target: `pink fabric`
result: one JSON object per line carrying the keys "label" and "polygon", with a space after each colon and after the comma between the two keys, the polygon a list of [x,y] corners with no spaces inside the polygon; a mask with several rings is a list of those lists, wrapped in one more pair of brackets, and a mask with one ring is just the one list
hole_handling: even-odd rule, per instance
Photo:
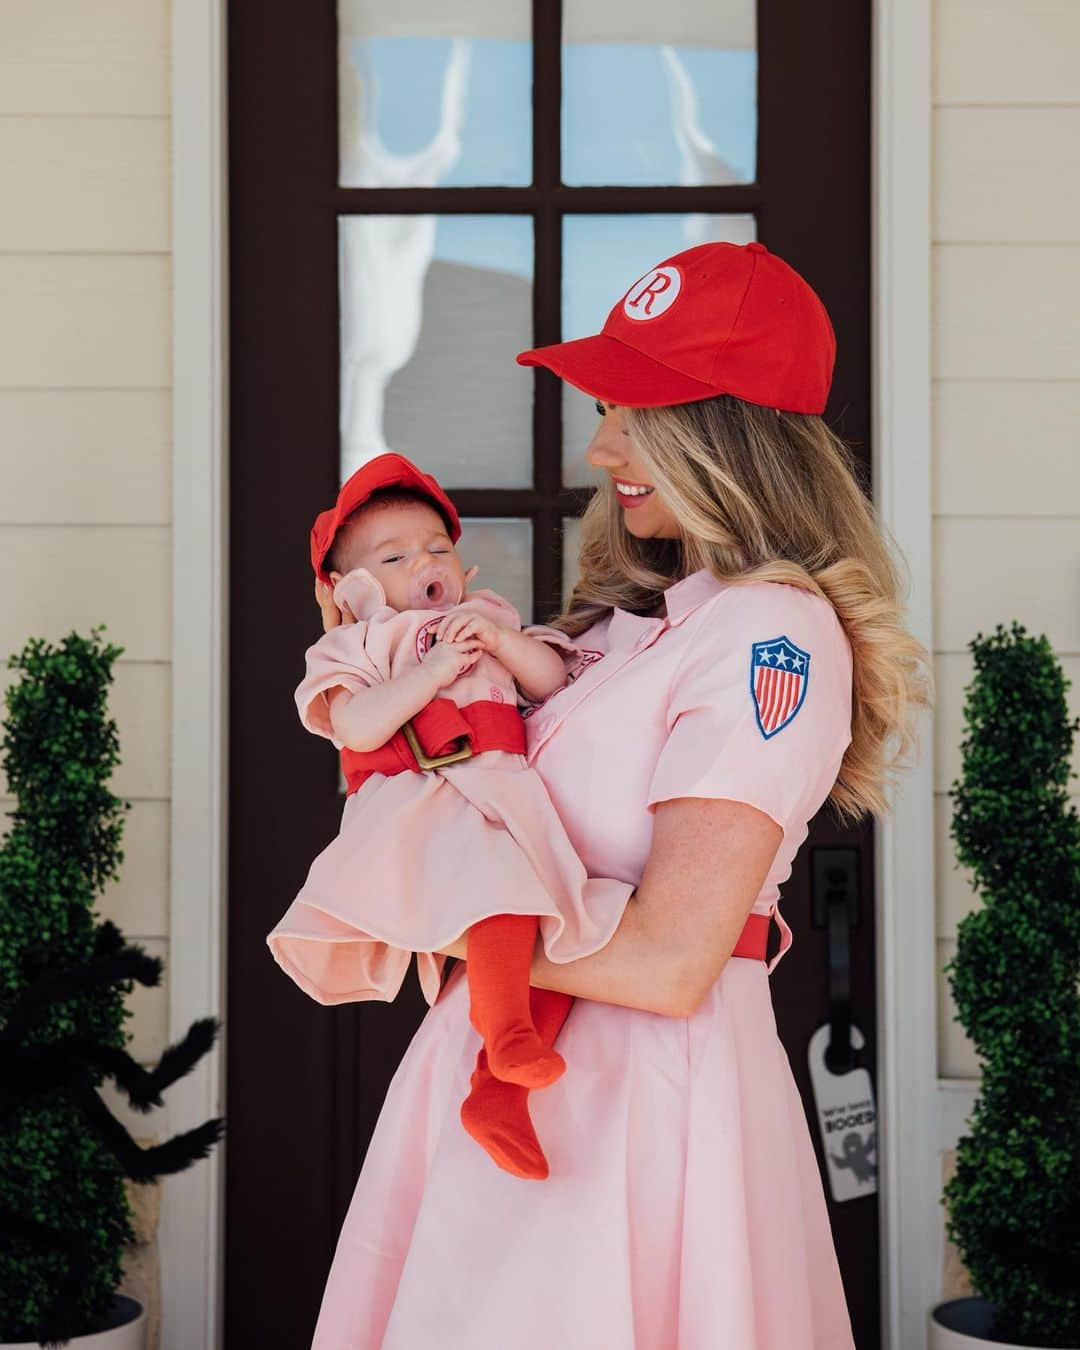
{"label": "pink fabric", "polygon": [[[626,880],[588,876],[565,831],[542,780],[519,753],[492,751],[427,773],[373,774],[345,802],[338,836],[313,860],[303,887],[266,940],[278,965],[311,997],[324,1004],[396,997],[415,951],[421,986],[429,1005],[438,997],[445,958],[434,949],[447,946],[476,922],[496,914],[537,915],[546,953],[556,963],[572,960],[605,946],[617,926],[633,886]],[[419,662],[426,634],[449,612],[478,612],[514,629],[522,627],[515,607],[491,591],[477,591],[449,610],[392,610],[376,580],[366,569],[356,569],[338,584],[337,592],[362,619],[327,632],[306,653],[307,672],[295,695],[303,724],[341,746],[332,733],[325,694],[338,683],[355,690],[393,677]],[[486,654],[442,693],[460,705],[481,699],[528,704],[503,664]],[[559,631],[535,624],[525,630],[561,649],[570,674],[580,662],[573,644]]]}
{"label": "pink fabric", "polygon": [[[525,1181],[499,1170],[461,1127],[458,1114],[481,1041],[468,1022],[467,986],[458,969],[425,1016],[391,1084],[344,1222],[327,1280],[311,1350],[508,1350],[855,1350],[820,1177],[803,1107],[775,1024],[765,963],[730,959],[700,1008],[686,1019],[578,999],[556,1044],[569,1065],[559,1082],[530,1096],[530,1112],[552,1169],[547,1181]],[[834,780],[850,737],[851,649],[826,600],[777,582],[723,585],[701,571],[668,589],[666,621],[618,611],[580,636],[580,675],[528,716],[529,760],[543,779],[588,873],[636,883],[650,849],[653,802],[680,795],[721,796],[748,802],[779,821],[784,839],[753,910],[775,912],[777,890]],[[756,726],[749,683],[750,644],[783,635],[812,655],[804,700],[793,721],[767,740]]]}
{"label": "pink fabric", "polygon": [[[433,631],[448,613],[474,613],[515,629],[522,627],[516,607],[492,590],[480,589],[468,593],[459,604],[441,609],[395,610],[388,605],[381,584],[367,568],[356,568],[341,579],[334,590],[335,600],[347,602],[358,622],[339,626],[322,635],[306,652],[306,674],[294,693],[300,719],[308,729],[331,740],[337,750],[344,748],[332,732],[326,694],[340,684],[352,692],[384,682],[417,664],[432,642]],[[485,654],[468,671],[440,693],[461,706],[483,698],[531,707],[502,663]],[[563,652],[569,673],[579,660],[573,645],[560,631],[541,625],[529,625],[523,630],[552,644]]]}

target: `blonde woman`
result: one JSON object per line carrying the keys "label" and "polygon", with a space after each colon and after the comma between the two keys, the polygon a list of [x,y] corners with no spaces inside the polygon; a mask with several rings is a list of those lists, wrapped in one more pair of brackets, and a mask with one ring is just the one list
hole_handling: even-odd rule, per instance
{"label": "blonde woman", "polygon": [[[491,1076],[468,1016],[467,983],[457,966],[427,1014],[392,1081],[333,1256],[312,1349],[321,1350],[689,1350],[853,1350],[852,1333],[812,1141],[772,1009],[768,977],[793,940],[776,902],[812,818],[827,801],[843,823],[886,810],[886,778],[914,745],[913,713],[931,700],[929,654],[903,626],[899,576],[847,449],[822,421],[836,345],[823,304],[798,273],[759,244],[714,243],[691,248],[650,270],[615,304],[601,334],[520,354],[519,363],[544,365],[597,399],[598,427],[586,453],[600,484],[582,520],[581,578],[553,625],[573,638],[582,656],[574,678],[527,717],[528,759],[541,776],[590,875],[618,878],[635,886],[602,950],[556,965],[537,946],[530,983],[577,999],[557,1039],[569,1069],[558,1082],[535,1095]],[[498,1168],[462,1127],[458,1106],[467,1093],[513,1154],[544,1148],[548,1175],[533,1181]],[[766,963],[764,938],[774,918],[782,932],[780,950]],[[326,627],[343,620],[326,591],[319,591]],[[463,940],[443,954],[465,956]]]}

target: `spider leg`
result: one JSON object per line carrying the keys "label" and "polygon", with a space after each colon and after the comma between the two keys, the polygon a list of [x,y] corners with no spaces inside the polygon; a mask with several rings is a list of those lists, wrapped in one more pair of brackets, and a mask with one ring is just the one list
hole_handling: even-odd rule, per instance
{"label": "spider leg", "polygon": [[219,1021],[211,1016],[195,1020],[181,1040],[165,1049],[156,1066],[148,1072],[149,1086],[159,1091],[186,1075],[191,1068],[212,1046],[220,1027]]}
{"label": "spider leg", "polygon": [[224,1132],[225,1122],[223,1118],[214,1118],[191,1130],[179,1133],[161,1144],[144,1149],[137,1145],[121,1122],[116,1119],[94,1089],[85,1083],[76,1085],[75,1098],[102,1141],[120,1162],[129,1178],[138,1183],[151,1181],[158,1176],[182,1171],[199,1158],[205,1157]]}
{"label": "spider leg", "polygon": [[150,956],[142,947],[124,946],[118,950],[93,958],[84,965],[73,969],[43,970],[32,984],[26,987],[8,1010],[5,1027],[0,1031],[0,1041],[11,1041],[39,1021],[54,1004],[70,997],[132,978],[145,986],[155,986],[160,983],[163,966],[162,958]]}
{"label": "spider leg", "polygon": [[102,1046],[84,1036],[70,1037],[44,1045],[24,1048],[19,1057],[17,1072],[24,1087],[48,1088],[56,1085],[59,1076],[56,1070],[66,1063],[95,1067],[116,1081],[136,1109],[147,1111],[152,1106],[163,1106],[161,1091],[183,1076],[211,1047],[220,1024],[213,1017],[195,1021],[183,1039],[175,1045],[167,1048],[156,1066],[149,1071],[121,1048]]}

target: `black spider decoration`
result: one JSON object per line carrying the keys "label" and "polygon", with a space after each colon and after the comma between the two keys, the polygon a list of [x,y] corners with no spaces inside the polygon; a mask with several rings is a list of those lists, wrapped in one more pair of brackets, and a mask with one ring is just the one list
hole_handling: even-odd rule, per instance
{"label": "black spider decoration", "polygon": [[[147,1070],[122,1049],[100,1043],[81,1033],[42,1043],[27,1043],[27,1037],[58,1002],[132,979],[148,987],[160,983],[163,962],[138,946],[126,944],[118,927],[107,919],[96,926],[93,956],[82,966],[59,968],[49,965],[46,947],[30,948],[23,960],[28,983],[8,1009],[0,1030],[0,1130],[27,1103],[61,1097],[82,1111],[90,1129],[119,1162],[125,1175],[139,1184],[183,1170],[205,1155],[224,1133],[224,1118],[213,1118],[154,1147],[141,1148],[101,1099],[91,1080],[94,1072],[113,1079],[139,1112],[162,1105],[161,1091],[185,1075],[212,1046],[219,1029],[219,1021],[211,1016],[194,1021],[183,1039],[165,1050],[156,1066]],[[88,1272],[86,1241],[78,1231],[54,1228],[0,1206],[0,1242],[64,1252],[69,1268],[50,1310],[38,1330],[40,1344],[61,1345],[79,1330],[73,1326],[76,1302]]]}

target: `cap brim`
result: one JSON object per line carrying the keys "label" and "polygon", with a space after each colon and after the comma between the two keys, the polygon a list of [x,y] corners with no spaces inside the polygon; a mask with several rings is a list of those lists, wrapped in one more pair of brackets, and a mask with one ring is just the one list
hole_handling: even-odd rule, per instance
{"label": "cap brim", "polygon": [[601,333],[583,338],[527,350],[518,354],[515,360],[523,366],[543,366],[590,396],[625,406],[651,407],[695,401],[716,396],[723,391],[692,378],[644,355],[616,339]]}

